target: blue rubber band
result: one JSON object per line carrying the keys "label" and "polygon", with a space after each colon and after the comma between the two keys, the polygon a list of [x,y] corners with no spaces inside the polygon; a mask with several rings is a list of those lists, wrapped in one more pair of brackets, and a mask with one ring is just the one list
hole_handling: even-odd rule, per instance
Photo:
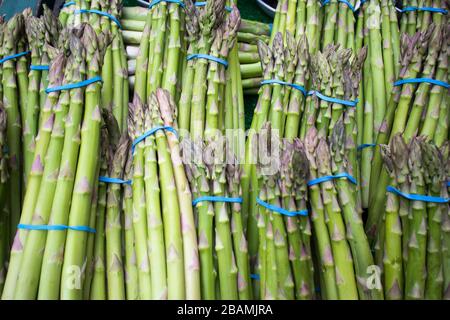
{"label": "blue rubber band", "polygon": [[409,6],[401,9],[398,9],[398,11],[404,13],[404,12],[421,11],[425,11],[435,13],[440,13],[446,15],[448,14],[448,11],[442,8],[426,7],[421,7]]}
{"label": "blue rubber band", "polygon": [[[347,5],[347,6],[351,11],[356,12],[356,10],[354,6],[349,2],[346,0],[337,0],[337,2],[343,3]],[[330,3],[330,0],[325,0],[321,2],[321,5],[322,7]]]}
{"label": "blue rubber band", "polygon": [[259,198],[256,199],[257,204],[266,208],[274,212],[291,217],[294,217],[299,215],[302,216],[306,216],[308,215],[308,211],[307,210],[295,211],[289,211],[285,209],[278,207],[275,206],[265,202]]}
{"label": "blue rubber band", "polygon": [[396,194],[405,198],[412,201],[417,201],[435,203],[441,203],[441,204],[450,202],[450,198],[446,198],[431,196],[416,194],[409,194],[402,192],[399,190],[391,186],[386,187],[387,192],[388,192]]}
{"label": "blue rubber band", "polygon": [[367,144],[362,144],[357,147],[357,150],[362,150],[366,148],[375,147],[376,147],[377,144],[371,143],[365,143]]}
{"label": "blue rubber band", "polygon": [[96,233],[96,229],[86,226],[77,226],[55,225],[34,225],[24,224],[20,224],[16,227],[19,229],[31,230],[46,231],[57,231],[70,230],[86,232],[92,233]]}
{"label": "blue rubber band", "polygon": [[[207,2],[205,1],[201,2],[197,2],[196,1],[195,6],[200,7],[202,7],[206,6]],[[229,12],[232,12],[232,8],[228,6],[225,6],[225,10]]]}
{"label": "blue rubber band", "polygon": [[96,77],[83,81],[76,83],[68,84],[60,86],[53,87],[49,87],[46,89],[46,93],[56,92],[61,91],[68,90],[85,87],[94,83],[103,81],[102,80],[101,76],[96,76]]}
{"label": "blue rubber band", "polygon": [[48,71],[50,69],[48,65],[30,65],[30,70],[39,71]]}
{"label": "blue rubber band", "polygon": [[122,28],[120,21],[114,16],[110,14],[109,13],[94,9],[82,9],[74,11],[74,14],[87,13],[92,13],[109,18],[112,22],[113,21],[121,30]]}
{"label": "blue rubber band", "polygon": [[188,56],[187,57],[187,61],[194,59],[205,59],[213,61],[223,65],[226,69],[228,67],[228,63],[227,61],[214,56],[209,55],[205,54],[192,54]]}
{"label": "blue rubber band", "polygon": [[218,196],[204,196],[197,198],[192,201],[192,205],[195,206],[198,204],[198,203],[207,201],[212,202],[216,202],[235,203],[243,203],[243,199],[241,198],[226,197]]}
{"label": "blue rubber band", "polygon": [[314,90],[308,92],[308,95],[316,95],[319,99],[333,103],[336,103],[351,107],[356,107],[359,100],[357,99],[353,101],[340,99],[331,97],[324,95],[318,91]]}
{"label": "blue rubber band", "polygon": [[76,2],[74,1],[70,1],[66,3],[62,6],[63,8],[68,7],[74,5],[76,5]]}
{"label": "blue rubber band", "polygon": [[118,178],[114,178],[102,176],[99,176],[99,182],[102,182],[112,184],[125,184],[130,185],[132,184],[132,180],[123,180]]}
{"label": "blue rubber band", "polygon": [[31,51],[27,51],[19,53],[13,55],[4,57],[5,58],[0,59],[0,64],[2,64],[7,61],[22,57],[23,56],[27,55],[31,53]]}
{"label": "blue rubber band", "polygon": [[278,84],[290,87],[300,91],[306,96],[308,93],[306,89],[303,86],[296,84],[285,82],[278,79],[271,79],[269,80],[265,80],[261,82],[261,85],[274,84]]}
{"label": "blue rubber band", "polygon": [[395,86],[399,86],[404,84],[413,83],[427,83],[435,85],[441,86],[447,89],[450,88],[450,85],[447,83],[442,81],[429,78],[407,78],[409,79],[404,79],[396,81],[393,85]]}
{"label": "blue rubber band", "polygon": [[154,6],[162,2],[170,3],[174,3],[180,5],[183,9],[185,6],[185,5],[183,1],[179,0],[153,0],[149,5],[148,9],[149,8],[150,9]]}
{"label": "blue rubber band", "polygon": [[356,179],[347,173],[339,173],[339,174],[327,176],[325,176],[310,180],[307,184],[310,187],[324,182],[329,181],[336,179],[345,178],[349,180],[352,183],[356,185],[357,183]]}
{"label": "blue rubber band", "polygon": [[258,274],[250,274],[250,278],[254,280],[260,280],[260,275]]}
{"label": "blue rubber band", "polygon": [[134,152],[136,145],[143,141],[148,137],[154,134],[158,131],[161,130],[165,130],[171,132],[177,136],[178,136],[178,134],[176,130],[172,127],[168,126],[158,126],[146,132],[142,135],[138,137],[133,141],[132,146],[132,152],[134,155]]}

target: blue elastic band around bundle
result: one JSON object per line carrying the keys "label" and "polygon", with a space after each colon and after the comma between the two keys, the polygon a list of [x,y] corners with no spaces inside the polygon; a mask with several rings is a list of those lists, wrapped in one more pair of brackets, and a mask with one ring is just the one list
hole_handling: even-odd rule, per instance
{"label": "blue elastic band around bundle", "polygon": [[320,177],[309,181],[307,184],[309,187],[315,185],[328,181],[334,180],[336,179],[345,178],[349,180],[352,183],[356,185],[357,183],[356,179],[349,174],[347,173],[339,173],[339,174],[327,176]]}
{"label": "blue elastic band around bundle", "polygon": [[184,2],[180,0],[153,0],[149,5],[148,9],[149,8],[150,9],[154,6],[162,2],[171,3],[177,4],[184,8],[185,6]]}
{"label": "blue elastic band around bundle", "polygon": [[226,69],[228,67],[228,63],[227,61],[214,56],[209,55],[205,54],[192,54],[186,57],[188,61],[194,59],[205,59],[216,62],[223,65]]}
{"label": "blue elastic band around bundle", "polygon": [[208,201],[209,202],[216,202],[235,203],[242,203],[244,199],[240,198],[227,197],[217,196],[203,196],[198,198],[197,198],[192,201],[192,205],[195,206],[199,203],[202,202]]}
{"label": "blue elastic band around bundle", "polygon": [[372,143],[364,143],[366,144],[362,144],[357,147],[357,150],[362,150],[366,148],[375,147],[376,147],[376,144]]}
{"label": "blue elastic band around bundle", "polygon": [[121,30],[122,28],[120,21],[114,16],[106,12],[100,11],[101,10],[89,9],[82,9],[74,11],[74,14],[87,13],[92,13],[109,18],[112,22],[113,21]]}
{"label": "blue elastic band around bundle", "polygon": [[132,180],[123,180],[118,178],[114,178],[102,176],[99,176],[99,182],[102,182],[112,184],[125,184],[130,185],[132,184]]}
{"label": "blue elastic band around bundle", "polygon": [[426,7],[421,7],[409,6],[398,10],[403,13],[404,12],[420,11],[424,11],[436,13],[440,13],[446,15],[447,15],[448,11],[442,8]]}
{"label": "blue elastic band around bundle", "polygon": [[357,99],[353,101],[340,99],[331,97],[324,95],[318,91],[314,90],[308,92],[308,95],[316,95],[319,99],[333,103],[341,104],[347,106],[352,107],[356,107],[356,106],[359,101],[358,99]]}
{"label": "blue elastic band around bundle", "polygon": [[278,84],[291,87],[292,88],[301,91],[305,96],[307,95],[307,91],[303,86],[296,84],[285,82],[278,79],[272,79],[268,80],[265,80],[261,82],[261,85],[274,84]]}
{"label": "blue elastic band around bundle", "polygon": [[[337,0],[337,2],[343,3],[347,5],[348,8],[354,12],[356,12],[356,10],[354,6],[349,2],[346,0]],[[321,5],[324,6],[330,3],[330,0],[325,0],[321,2]]]}
{"label": "blue elastic band around bundle", "polygon": [[80,231],[84,232],[95,233],[96,231],[95,229],[87,226],[77,226],[55,225],[36,225],[20,224],[16,227],[19,229],[31,230],[46,231],[60,231],[69,230]]}
{"label": "blue elastic band around bundle", "polygon": [[103,81],[102,80],[101,76],[96,76],[96,77],[83,81],[76,83],[69,84],[58,86],[53,87],[49,87],[46,89],[46,93],[56,92],[61,91],[68,90],[85,87],[94,83]]}
{"label": "blue elastic band around bundle", "polygon": [[0,59],[0,64],[2,64],[7,61],[19,58],[23,56],[27,55],[31,53],[30,51],[27,51],[19,53],[13,55],[4,57],[5,58]]}
{"label": "blue elastic band around bundle", "polygon": [[404,84],[415,83],[427,83],[435,85],[441,86],[447,89],[450,88],[450,85],[447,83],[443,81],[433,79],[429,78],[407,78],[409,79],[404,79],[396,81],[393,85],[395,86],[399,86]]}
{"label": "blue elastic band around bundle", "polygon": [[[207,2],[205,1],[201,2],[197,2],[196,1],[195,6],[199,7],[203,7],[206,6]],[[228,6],[225,6],[225,10],[229,12],[233,11],[232,10],[232,8]]]}
{"label": "blue elastic band around bundle", "polygon": [[135,139],[132,144],[132,152],[133,154],[136,146],[136,145],[143,141],[148,137],[156,133],[157,131],[162,130],[168,131],[171,132],[177,136],[178,136],[178,134],[176,130],[172,127],[168,126],[158,126],[146,132],[142,135]]}
{"label": "blue elastic band around bundle", "polygon": [[285,209],[269,204],[258,198],[256,200],[257,204],[269,210],[286,216],[293,217],[300,215],[301,216],[306,216],[308,215],[308,211],[307,210],[295,211],[289,211]]}
{"label": "blue elastic band around bundle", "polygon": [[391,186],[386,187],[387,192],[388,192],[396,194],[402,197],[412,201],[417,201],[435,203],[442,203],[440,204],[448,203],[450,202],[450,198],[445,198],[432,196],[416,194],[408,194],[401,191]]}
{"label": "blue elastic band around bundle", "polygon": [[76,2],[74,1],[70,1],[66,3],[62,6],[63,8],[68,7],[74,5],[76,5]]}
{"label": "blue elastic band around bundle", "polygon": [[48,71],[50,69],[48,65],[30,65],[30,70],[39,71]]}
{"label": "blue elastic band around bundle", "polygon": [[258,274],[250,274],[250,278],[254,280],[260,280],[260,275]]}

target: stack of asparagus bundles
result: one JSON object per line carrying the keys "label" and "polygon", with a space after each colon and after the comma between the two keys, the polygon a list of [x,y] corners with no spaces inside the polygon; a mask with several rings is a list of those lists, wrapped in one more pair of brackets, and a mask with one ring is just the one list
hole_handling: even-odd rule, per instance
{"label": "stack of asparagus bundles", "polygon": [[363,2],[358,12],[356,43],[356,48],[361,48],[364,44],[368,49],[368,57],[365,62],[359,97],[361,101],[357,110],[358,132],[357,143],[361,165],[360,174],[361,201],[364,209],[369,207],[369,193],[371,170],[371,165],[374,153],[374,145],[380,130],[394,82],[398,77],[400,66],[400,34],[394,2],[386,0]]}
{"label": "stack of asparagus bundles", "polygon": [[194,142],[185,137],[182,144],[183,160],[194,197],[193,206],[194,204],[197,219],[202,299],[210,300],[219,299],[247,300],[253,298],[250,275],[247,244],[241,212],[241,197],[240,178],[241,170],[230,144],[223,135],[218,135],[204,142],[200,140]]}
{"label": "stack of asparagus bundles", "polygon": [[[189,35],[188,63],[183,76],[183,85],[181,97],[179,103],[179,123],[180,129],[189,131],[191,136],[194,140],[212,136],[218,132],[227,129],[244,129],[243,110],[237,110],[229,101],[230,94],[226,94],[226,71],[228,55],[236,40],[236,35],[240,22],[240,16],[237,7],[233,6],[229,14],[225,9],[225,0],[216,1],[208,1],[204,8],[197,9],[191,1],[186,1],[186,28]],[[229,91],[234,89],[228,87]]]}
{"label": "stack of asparagus bundles", "polygon": [[[277,33],[271,47],[262,42],[258,44],[263,68],[265,85],[261,86],[259,99],[255,109],[250,132],[246,144],[246,157],[241,181],[243,190],[243,211],[244,217],[247,221],[247,235],[249,242],[249,252],[251,260],[252,271],[256,273],[258,246],[258,228],[256,199],[258,195],[258,184],[256,162],[253,150],[256,141],[255,136],[263,127],[266,122],[270,121],[272,131],[279,137],[285,137],[291,139],[299,136],[300,119],[304,109],[305,98],[301,90],[307,83],[309,76],[308,66],[309,62],[309,57],[307,41],[304,35],[297,43],[290,34],[286,32],[286,39],[284,43],[281,33]],[[282,85],[291,83],[295,85]]]}
{"label": "stack of asparagus bundles", "polygon": [[6,147],[6,112],[1,101],[0,102],[0,295],[2,291],[5,279],[7,263],[7,258],[9,250],[9,233],[8,208],[7,193],[8,169]]}
{"label": "stack of asparagus bundles", "polygon": [[448,1],[444,0],[411,0],[413,1],[403,2],[403,7],[396,9],[401,13],[400,24],[401,33],[407,33],[412,35],[419,31],[425,31],[432,22],[439,24],[447,19],[446,16],[448,12]]}
{"label": "stack of asparagus bundles", "polygon": [[25,195],[19,227],[11,251],[11,256],[2,299],[81,299],[83,294],[88,233],[95,232],[89,225],[90,221],[93,191],[98,178],[98,159],[91,156],[99,154],[101,114],[100,105],[101,101],[100,68],[106,48],[110,43],[109,33],[102,33],[97,36],[93,28],[87,24],[83,24],[78,28],[63,31],[60,37],[58,47],[48,51],[52,63],[50,67],[48,94],[44,107],[41,111],[42,123],[37,137],[34,158]]}
{"label": "stack of asparagus bundles", "polygon": [[97,34],[108,31],[112,33],[112,41],[111,46],[107,48],[104,59],[104,63],[101,67],[101,74],[103,83],[102,90],[102,108],[106,108],[112,111],[119,125],[121,132],[126,132],[129,96],[129,83],[128,78],[126,52],[119,19],[121,15],[122,5],[122,0],[97,0],[85,1],[78,0],[74,1],[67,1],[60,14],[60,20],[64,26],[71,27],[76,27],[83,23],[88,23],[93,27]]}
{"label": "stack of asparagus bundles", "polygon": [[31,10],[27,9],[22,13],[17,14],[5,23],[1,19],[0,30],[0,39],[2,44],[0,51],[0,98],[7,115],[6,136],[6,148],[8,155],[8,168],[9,174],[7,204],[9,208],[8,222],[9,238],[12,241],[20,215],[22,200],[22,194],[24,186],[23,163],[22,131],[25,125],[23,116],[27,110],[28,70],[28,56],[27,45],[25,30],[25,19],[31,15]]}
{"label": "stack of asparagus bundles", "polygon": [[432,141],[426,141],[425,136],[413,137],[408,144],[400,134],[396,134],[391,140],[389,144],[381,147],[384,164],[390,176],[383,222],[384,236],[380,241],[384,242],[384,257],[382,262],[384,267],[385,294],[387,299],[430,299],[434,300],[449,299],[450,286],[449,243],[449,200],[446,186],[448,158],[448,145],[441,150]]}
{"label": "stack of asparagus bundles", "polygon": [[[387,144],[398,133],[402,133],[407,144],[416,135],[424,136],[428,139],[434,141],[439,148],[448,138],[449,117],[447,76],[448,72],[448,23],[442,25],[431,24],[425,32],[419,32],[411,36],[402,34],[402,67],[399,73],[399,79],[395,82],[383,122],[377,137],[377,144]],[[386,200],[385,188],[387,187],[389,177],[387,171],[382,168],[381,154],[378,145],[375,150],[371,173],[369,213],[366,229],[370,238],[373,239],[376,232],[377,225]]]}
{"label": "stack of asparagus bundles", "polygon": [[194,221],[191,193],[181,158],[178,138],[176,133],[177,125],[174,118],[175,104],[167,91],[159,89],[150,96],[148,108],[136,94],[130,108],[129,132],[133,140],[133,168],[132,203],[126,204],[132,206],[133,226],[137,271],[137,282],[139,299],[201,299],[197,236]]}
{"label": "stack of asparagus bundles", "polygon": [[[307,187],[306,183],[309,176],[309,166],[303,143],[297,138],[294,139],[282,139],[281,150],[274,149],[268,157],[278,161],[271,162],[269,166],[257,163],[259,190],[257,214],[259,238],[258,257],[257,269],[260,276],[259,295],[261,299],[312,299],[315,295],[314,272],[311,249],[311,229],[307,207]],[[274,142],[271,134],[270,127],[266,125],[258,135],[260,146],[263,147],[262,142],[273,146]]]}

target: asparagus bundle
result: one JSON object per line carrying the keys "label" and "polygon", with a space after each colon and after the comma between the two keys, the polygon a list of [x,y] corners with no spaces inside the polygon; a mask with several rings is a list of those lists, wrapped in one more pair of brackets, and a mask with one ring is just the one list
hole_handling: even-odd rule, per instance
{"label": "asparagus bundle", "polygon": [[355,50],[355,23],[356,1],[351,1],[345,2],[334,0],[322,1],[322,6],[324,11],[323,16],[323,23],[321,47],[323,51],[329,44],[338,44],[342,48],[349,48]]}
{"label": "asparagus bundle", "polygon": [[199,140],[193,142],[188,138],[183,139],[183,159],[188,177],[195,197],[194,204],[198,222],[198,228],[202,299],[220,299],[247,300],[253,298],[251,285],[247,243],[245,235],[240,202],[241,195],[240,180],[241,170],[231,146],[230,141],[226,141],[224,136],[218,135],[204,143]]}
{"label": "asparagus bundle", "polygon": [[[239,121],[239,115],[243,115],[243,110],[235,110],[231,103],[227,103],[225,86],[226,78],[225,68],[228,64],[227,60],[230,50],[233,46],[240,21],[240,16],[237,8],[233,6],[232,12],[228,14],[224,8],[225,0],[209,1],[205,7],[199,10],[195,7],[191,1],[186,2],[186,11],[187,29],[189,36],[189,43],[188,52],[191,58],[188,63],[183,76],[183,86],[179,104],[179,119],[180,129],[188,130],[194,140],[216,134],[217,130],[238,129],[239,125],[243,125],[243,121]],[[192,87],[192,83],[199,84]]]}
{"label": "asparagus bundle", "polygon": [[[305,144],[310,165],[310,173],[313,180],[309,182],[312,214],[313,234],[316,240],[322,297],[326,299],[383,299],[382,287],[371,287],[369,279],[371,275],[369,267],[373,265],[373,259],[367,238],[364,231],[356,187],[349,182],[350,178],[341,174],[351,172],[344,143],[345,135],[344,124],[340,120],[336,125],[329,141],[322,137],[314,127],[309,130],[306,137]],[[321,181],[315,179],[331,176],[337,177],[333,179],[325,179]]]}
{"label": "asparagus bundle", "polygon": [[9,223],[9,236],[11,241],[15,233],[16,227],[20,217],[20,210],[22,202],[23,183],[22,166],[23,151],[21,139],[23,124],[21,115],[26,108],[28,83],[27,72],[28,66],[27,59],[25,29],[25,18],[31,14],[30,10],[26,10],[22,13],[17,14],[6,23],[1,25],[0,37],[2,41],[1,52],[0,74],[2,82],[0,86],[0,96],[7,115],[6,138],[6,143],[8,150],[9,191],[10,214]]}
{"label": "asparagus bundle", "polygon": [[401,32],[413,35],[417,32],[422,32],[426,30],[432,22],[439,24],[447,19],[446,18],[448,7],[448,1],[444,0],[413,0],[406,3],[404,1],[402,9],[397,10],[401,12],[400,23]]}
{"label": "asparagus bundle", "polygon": [[[84,87],[69,90],[50,90],[42,113],[42,124],[37,138],[34,159],[26,192],[21,218],[22,227],[18,231],[13,245],[3,298],[30,299],[57,299],[82,298],[82,265],[86,259],[85,246],[90,217],[92,189],[98,177],[97,160],[92,158],[92,154],[98,154],[100,127],[100,85],[96,82]],[[97,37],[94,30],[88,25],[82,25],[79,29],[67,30],[62,33],[59,46],[50,51],[53,62],[50,68],[49,85],[54,89],[62,84],[79,83],[87,78],[91,79],[99,75],[99,68],[105,48],[109,43],[108,36],[103,34]],[[68,226],[63,228],[52,227],[57,225]],[[80,276],[74,279],[73,272]],[[66,241],[66,229],[69,236]],[[36,256],[35,252],[44,252]]]}
{"label": "asparagus bundle", "polygon": [[149,108],[141,102],[139,95],[134,95],[134,100],[130,107],[130,136],[136,141],[142,140],[142,143],[134,144],[133,165],[132,205],[133,209],[133,226],[137,266],[139,295],[140,299],[200,299],[200,284],[197,239],[193,217],[191,193],[180,156],[179,145],[177,137],[173,130],[163,131],[167,126],[176,129],[174,118],[174,105],[167,90],[158,89],[155,94],[150,95]]}
{"label": "asparagus bundle", "polygon": [[[129,98],[129,89],[128,72],[126,54],[122,31],[122,27],[119,21],[122,8],[122,0],[116,0],[109,1],[103,0],[96,0],[86,1],[76,0],[78,1],[65,2],[69,5],[64,7],[60,15],[60,20],[64,26],[78,26],[81,22],[88,23],[93,27],[97,34],[101,32],[111,32],[112,36],[112,42],[110,47],[108,47],[105,54],[104,63],[101,67],[101,74],[103,83],[102,92],[102,108],[112,108],[113,113],[119,124],[121,132],[126,132],[128,106]],[[102,12],[99,15],[98,11]]]}
{"label": "asparagus bundle", "polygon": [[[228,70],[232,70],[235,60],[239,59],[240,69],[242,72],[242,79],[249,79],[241,84],[244,89],[258,87],[262,73],[259,63],[259,56],[257,50],[256,43],[258,39],[265,39],[267,42],[270,35],[271,26],[260,22],[248,20],[243,20],[240,25],[237,40],[236,49],[231,50]],[[146,23],[147,15],[156,14],[154,10],[150,10],[140,7],[125,7],[122,12],[121,23],[123,27],[123,34],[126,47],[128,63],[128,72],[130,76],[130,84],[134,87],[136,79],[134,76],[136,73],[137,58],[139,53],[139,45],[144,37],[148,37],[148,34],[144,33]],[[185,55],[180,55],[179,66],[185,66]],[[181,40],[183,40],[184,34],[183,24],[181,24],[180,34]],[[185,52],[186,41],[182,41],[182,44],[181,52]],[[182,80],[182,75],[180,72],[176,78]],[[197,5],[200,11],[204,4],[200,2],[201,5]],[[184,9],[179,9],[182,16],[184,16]],[[165,44],[168,40],[170,44],[170,39],[165,39]],[[232,57],[237,53],[237,57]],[[237,1],[231,1],[235,4]],[[184,17],[181,22],[184,23]]]}
{"label": "asparagus bundle", "polygon": [[[306,179],[309,175],[309,166],[304,147],[298,138],[293,139],[283,139],[279,167],[269,174],[264,172],[265,166],[258,166],[258,178],[260,185],[258,213],[257,215],[259,236],[258,261],[258,268],[260,275],[260,295],[262,299],[311,299],[314,295],[314,282],[312,256],[310,243],[311,229],[306,207],[307,199]],[[264,135],[263,131],[260,136]]]}
{"label": "asparagus bundle", "polygon": [[134,87],[136,92],[144,102],[157,88],[161,87],[169,91],[172,96],[179,96],[180,84],[180,80],[182,77],[183,64],[185,57],[186,45],[184,41],[184,24],[185,17],[183,8],[178,3],[173,3],[159,2],[148,9],[144,9],[147,13],[144,15],[139,7],[136,14],[133,10],[127,7],[125,16],[132,14],[133,19],[141,19],[145,16],[143,23],[142,33],[135,31],[130,31],[126,30],[128,25],[125,21],[124,42],[129,44],[129,33],[133,34],[136,39],[135,44],[140,44],[136,62],[137,68],[135,73],[136,77]]}
{"label": "asparagus bundle", "polygon": [[[448,248],[448,229],[446,225],[448,221],[449,212],[447,191],[445,165],[448,161],[448,154],[443,154],[433,142],[427,142],[423,136],[414,138],[407,144],[401,134],[396,134],[388,145],[382,145],[382,153],[385,167],[390,176],[390,187],[388,191],[383,222],[384,237],[379,240],[384,242],[384,256],[383,261],[386,299],[430,299],[435,300],[448,299],[448,268],[446,248]],[[410,194],[436,197],[432,200],[404,197]],[[440,198],[444,201],[438,202],[436,198]]]}
{"label": "asparagus bundle", "polygon": [[25,21],[25,28],[31,52],[31,64],[28,76],[29,81],[28,90],[27,105],[25,112],[22,116],[24,125],[23,128],[23,166],[25,182],[25,187],[27,182],[27,177],[30,171],[33,159],[35,148],[35,139],[41,125],[40,116],[40,111],[44,106],[46,98],[45,90],[48,86],[48,69],[50,62],[48,50],[48,46],[56,47],[61,27],[56,18],[48,8],[44,5],[43,15],[38,18],[31,16],[27,17]]}
{"label": "asparagus bundle", "polygon": [[393,1],[384,0],[380,1],[368,1],[362,4],[358,13],[357,30],[357,49],[364,45],[368,47],[368,58],[365,62],[359,97],[361,102],[357,111],[358,127],[358,144],[360,153],[361,167],[360,183],[361,187],[361,199],[363,207],[367,208],[369,204],[369,193],[371,170],[371,165],[374,153],[373,143],[375,143],[382,124],[393,85],[398,76],[400,65],[400,35],[395,7]]}
{"label": "asparagus bundle", "polygon": [[9,208],[7,198],[7,190],[8,172],[6,146],[6,112],[1,101],[0,104],[0,295],[2,291],[5,279],[7,263],[6,265],[9,248],[8,215],[8,210]]}
{"label": "asparagus bundle", "polygon": [[[387,144],[398,133],[402,133],[407,143],[416,135],[421,135],[441,146],[448,138],[448,92],[441,83],[430,83],[426,80],[419,83],[410,83],[407,79],[422,78],[446,82],[448,69],[448,43],[446,26],[436,26],[432,23],[426,32],[419,32],[412,36],[402,35],[402,68],[399,74],[399,78],[402,82],[398,83],[393,89],[382,125],[378,133],[377,144]],[[377,146],[372,164],[370,193],[369,214],[366,229],[371,239],[373,239],[377,225],[386,197],[384,190],[388,183],[388,174],[382,167],[381,155]]]}

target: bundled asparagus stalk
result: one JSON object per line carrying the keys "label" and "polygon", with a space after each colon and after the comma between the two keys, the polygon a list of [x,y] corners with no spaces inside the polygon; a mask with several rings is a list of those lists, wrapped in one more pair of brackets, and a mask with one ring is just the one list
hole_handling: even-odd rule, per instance
{"label": "bundled asparagus stalk", "polygon": [[[402,133],[407,143],[416,135],[424,135],[427,139],[435,141],[438,146],[442,145],[448,137],[448,119],[445,115],[448,110],[448,93],[443,84],[447,81],[448,58],[448,43],[446,27],[442,26],[436,26],[431,24],[426,32],[418,32],[414,36],[402,35],[402,68],[399,74],[399,80],[403,81],[394,86],[383,123],[378,134],[377,145],[388,143],[398,133]],[[371,173],[370,199],[369,214],[366,230],[372,240],[386,198],[384,190],[388,183],[388,174],[381,166],[382,162],[378,147],[376,147]],[[438,83],[430,83],[426,80],[420,83],[410,83],[407,79],[422,78],[438,80]],[[442,111],[442,118],[437,118]]]}
{"label": "bundled asparagus stalk", "polygon": [[[129,98],[129,89],[128,72],[126,54],[122,31],[122,27],[119,21],[122,8],[122,0],[116,0],[111,1],[101,0],[96,0],[86,1],[76,0],[74,5],[67,1],[68,6],[64,7],[60,15],[60,19],[64,26],[77,26],[83,22],[89,23],[93,27],[97,34],[101,32],[111,32],[112,36],[112,41],[111,46],[107,48],[101,74],[103,83],[102,92],[102,108],[111,108],[122,132],[126,132],[128,106]],[[102,13],[101,15],[97,11]]]}
{"label": "bundled asparagus stalk", "polygon": [[[448,247],[447,226],[449,212],[445,170],[448,159],[448,154],[443,154],[433,142],[427,142],[424,137],[415,137],[407,144],[401,134],[396,134],[388,145],[382,145],[382,153],[385,166],[390,175],[390,188],[388,192],[383,222],[384,226],[384,238],[379,241],[384,241],[384,274],[386,299],[448,299],[448,267],[446,251]],[[409,198],[404,196],[409,194],[422,195],[429,199]]]}
{"label": "bundled asparagus stalk", "polygon": [[[139,96],[135,94],[133,102],[130,106],[130,135],[134,140],[139,139],[144,143],[134,144],[133,165],[134,169],[133,178],[133,225],[138,273],[139,298],[144,299],[200,299],[200,286],[199,267],[196,236],[191,203],[192,199],[188,183],[181,159],[177,137],[173,130],[163,132],[162,127],[170,127],[176,129],[176,124],[174,120],[174,105],[167,90],[158,89],[155,94],[151,94],[149,110],[140,100]],[[152,132],[153,134],[142,135],[146,132]]]}

